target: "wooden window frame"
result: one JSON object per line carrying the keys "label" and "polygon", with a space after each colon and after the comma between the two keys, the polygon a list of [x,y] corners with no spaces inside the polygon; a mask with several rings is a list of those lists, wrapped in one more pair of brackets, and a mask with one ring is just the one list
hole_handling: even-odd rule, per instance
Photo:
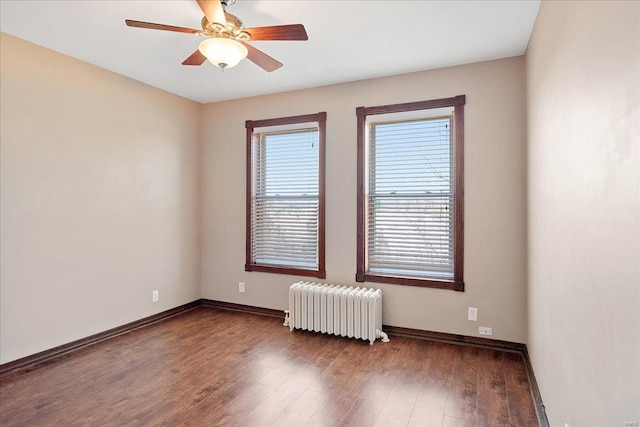
{"label": "wooden window frame", "polygon": [[[464,107],[466,100],[465,94],[453,97],[424,101],[369,107],[356,107],[357,125],[357,253],[356,282],[372,282],[411,286],[445,289],[463,292],[465,287],[463,277],[464,255]],[[455,172],[454,187],[454,234],[453,238],[454,266],[454,276],[452,280],[372,274],[367,271],[367,209],[365,185],[365,173],[366,151],[365,147],[366,121],[368,116],[404,112],[442,108],[453,107],[454,123],[454,168]]]}
{"label": "wooden window frame", "polygon": [[[246,130],[246,256],[245,271],[252,271],[322,278],[326,278],[325,257],[325,164],[326,157],[325,153],[326,139],[326,111],[321,113],[260,120],[247,120],[245,124]],[[304,269],[292,267],[276,266],[253,263],[252,243],[253,239],[252,232],[252,211],[253,189],[253,141],[254,129],[258,128],[309,123],[317,122],[318,128],[319,159],[318,214],[318,269]]]}

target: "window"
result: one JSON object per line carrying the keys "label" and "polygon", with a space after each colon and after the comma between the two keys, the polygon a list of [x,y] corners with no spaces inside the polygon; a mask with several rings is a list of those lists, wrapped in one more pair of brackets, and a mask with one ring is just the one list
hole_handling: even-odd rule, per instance
{"label": "window", "polygon": [[326,112],[308,115],[246,122],[247,136],[246,255],[245,270],[318,277],[325,278],[324,194],[325,168],[325,134]]}
{"label": "window", "polygon": [[366,281],[447,289],[464,291],[463,270],[463,136],[465,95],[451,98],[374,107],[360,107],[356,109],[358,125],[357,133],[358,153],[357,259],[356,282]]}

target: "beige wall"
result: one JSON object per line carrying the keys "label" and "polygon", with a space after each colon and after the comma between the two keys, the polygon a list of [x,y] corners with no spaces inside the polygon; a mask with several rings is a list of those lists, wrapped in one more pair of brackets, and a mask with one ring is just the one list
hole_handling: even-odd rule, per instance
{"label": "beige wall", "polygon": [[529,312],[528,348],[551,424],[555,426],[622,426],[626,422],[640,422],[640,153],[640,2],[577,2],[542,2],[527,53],[528,122]]}
{"label": "beige wall", "polygon": [[[200,105],[96,67],[26,42],[3,33],[0,40],[1,158],[1,184],[0,362],[4,363],[151,315],[199,298],[200,193],[201,189]],[[152,304],[151,295],[153,289],[160,290],[160,302]]]}
{"label": "beige wall", "polygon": [[[327,111],[326,247],[327,283],[355,284],[356,194],[356,107],[424,100],[466,94],[467,103],[465,109],[465,268],[466,292],[374,284],[383,289],[384,324],[476,336],[478,326],[491,326],[497,339],[524,342],[526,335],[525,117],[525,90],[524,57],[509,59],[330,86],[206,105],[203,111],[203,159],[204,165],[202,294],[204,298],[277,309],[286,309],[288,286],[301,278],[289,276],[245,271],[245,121]],[[467,321],[467,306],[479,307],[479,323]],[[246,282],[246,294],[238,293],[238,281]]]}

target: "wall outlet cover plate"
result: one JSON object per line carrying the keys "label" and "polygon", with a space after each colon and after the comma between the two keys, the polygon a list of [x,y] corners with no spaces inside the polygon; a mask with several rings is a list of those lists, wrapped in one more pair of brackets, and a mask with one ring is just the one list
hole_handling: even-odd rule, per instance
{"label": "wall outlet cover plate", "polygon": [[482,335],[488,335],[488,336],[492,335],[492,328],[490,327],[479,327],[479,334]]}

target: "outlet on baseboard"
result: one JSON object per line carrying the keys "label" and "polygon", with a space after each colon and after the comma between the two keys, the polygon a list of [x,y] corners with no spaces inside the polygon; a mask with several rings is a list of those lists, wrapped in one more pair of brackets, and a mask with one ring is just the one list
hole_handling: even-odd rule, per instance
{"label": "outlet on baseboard", "polygon": [[154,303],[159,301],[159,290],[154,290],[152,293],[152,302],[154,302]]}
{"label": "outlet on baseboard", "polygon": [[468,307],[468,320],[471,321],[477,321],[478,309],[474,307]]}
{"label": "outlet on baseboard", "polygon": [[479,334],[482,335],[486,335],[491,336],[492,334],[492,328],[490,327],[479,327]]}
{"label": "outlet on baseboard", "polygon": [[239,291],[240,293],[244,293],[245,291],[245,283],[243,282],[239,282]]}

